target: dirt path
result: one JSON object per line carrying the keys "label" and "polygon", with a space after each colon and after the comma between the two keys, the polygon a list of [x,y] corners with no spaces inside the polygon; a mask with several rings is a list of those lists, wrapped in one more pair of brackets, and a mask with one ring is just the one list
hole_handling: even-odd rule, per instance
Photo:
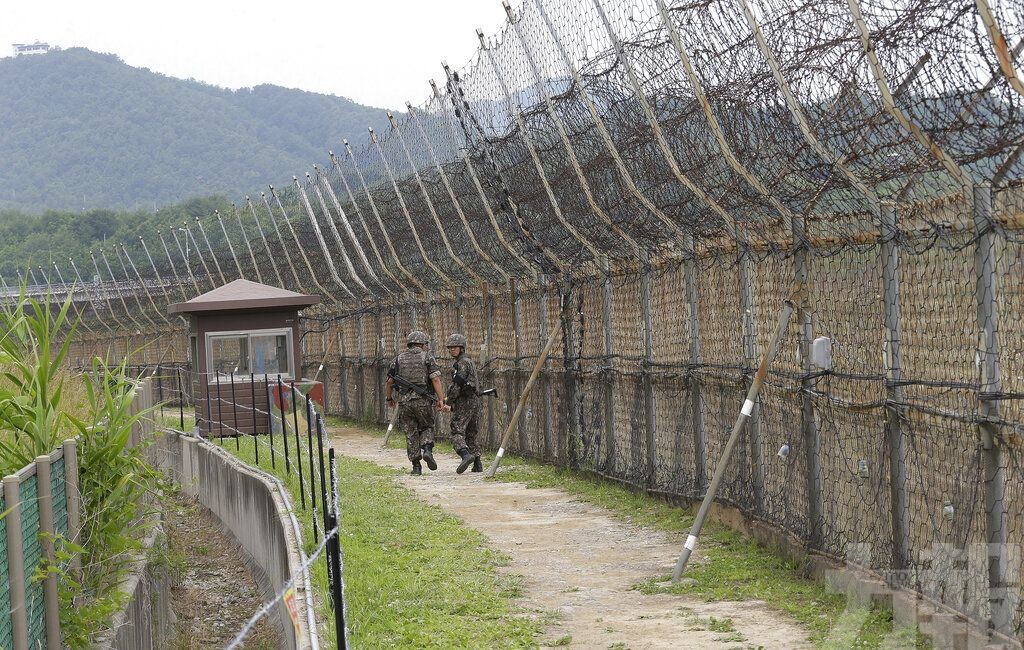
{"label": "dirt path", "polygon": [[[629,525],[612,517],[607,511],[575,500],[571,495],[556,489],[528,489],[521,484],[482,480],[482,474],[455,474],[456,459],[448,444],[440,443],[436,455],[439,468],[420,477],[404,476],[398,480],[425,501],[443,508],[487,536],[495,547],[512,556],[507,571],[525,576],[523,606],[539,614],[554,612],[540,642],[584,648],[629,648],[633,650],[656,648],[809,648],[806,631],[757,601],[708,603],[690,597],[664,594],[644,595],[630,588],[636,583],[671,572],[682,541],[658,531]],[[381,438],[353,428],[332,430],[333,443],[342,454],[394,467],[408,468],[404,450],[380,448]]]}
{"label": "dirt path", "polygon": [[[250,617],[263,603],[263,599],[241,556],[238,546],[219,529],[209,513],[195,503],[182,498],[177,500],[165,511],[165,524],[170,551],[184,562],[181,582],[172,589],[172,608],[177,618],[178,634],[171,647],[175,650],[194,650],[222,647],[229,642]],[[278,647],[277,635],[265,616],[243,643],[243,647],[252,650],[268,650]]]}

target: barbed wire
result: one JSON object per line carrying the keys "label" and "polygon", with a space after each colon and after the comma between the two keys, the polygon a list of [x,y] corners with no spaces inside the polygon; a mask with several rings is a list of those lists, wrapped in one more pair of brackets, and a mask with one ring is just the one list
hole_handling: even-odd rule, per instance
{"label": "barbed wire", "polygon": [[[819,552],[843,558],[847,544],[870,542],[875,568],[905,571],[907,585],[934,596],[949,588],[967,615],[990,619],[1004,635],[1024,631],[1024,606],[1019,594],[984,606],[985,596],[923,581],[933,543],[1024,545],[1024,521],[1008,506],[1024,484],[1019,440],[1024,421],[1023,313],[1024,241],[1024,85],[1018,72],[1024,32],[1021,1],[823,0],[711,0],[695,3],[660,0],[527,0],[507,8],[508,21],[464,66],[441,65],[427,100],[393,116],[383,133],[334,134],[342,150],[240,205],[233,218],[218,213],[95,250],[90,258],[25,272],[30,295],[55,301],[69,295],[82,327],[70,359],[140,350],[143,361],[188,359],[186,324],[168,316],[166,308],[238,277],[323,296],[323,303],[305,311],[303,349],[323,364],[340,413],[382,417],[381,369],[412,327],[426,330],[436,344],[452,331],[464,332],[487,380],[502,383],[504,396],[486,406],[487,431],[509,413],[524,370],[552,328],[564,328],[563,354],[551,358],[522,418],[516,450],[678,497],[700,498],[780,305],[796,283],[807,288],[723,487],[722,499],[795,535]],[[827,368],[811,362],[817,338],[831,345]],[[1005,589],[996,570],[977,564],[993,588]],[[9,299],[21,283],[0,278]]]}

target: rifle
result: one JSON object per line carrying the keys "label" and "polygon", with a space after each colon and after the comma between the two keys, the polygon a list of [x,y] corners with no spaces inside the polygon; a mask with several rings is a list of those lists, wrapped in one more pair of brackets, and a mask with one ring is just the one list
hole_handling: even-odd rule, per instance
{"label": "rifle", "polygon": [[[474,391],[476,396],[480,397],[493,395],[496,396],[497,394],[496,388],[492,388],[481,390],[479,390],[474,387]],[[465,387],[468,382],[466,378],[458,374],[457,369],[452,382],[461,387]],[[447,402],[447,395],[446,400]]]}
{"label": "rifle", "polygon": [[428,391],[426,387],[415,384],[409,381],[397,373],[393,373],[389,371],[388,376],[392,379],[394,384],[401,389],[413,392],[436,403],[437,398],[432,391]]}

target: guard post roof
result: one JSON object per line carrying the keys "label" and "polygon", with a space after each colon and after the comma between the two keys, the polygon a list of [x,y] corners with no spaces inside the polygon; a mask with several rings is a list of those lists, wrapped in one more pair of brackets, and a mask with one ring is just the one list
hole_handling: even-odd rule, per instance
{"label": "guard post roof", "polygon": [[291,308],[297,310],[320,303],[320,296],[302,294],[288,290],[242,279],[238,279],[185,302],[171,304],[168,309],[169,314],[218,313],[248,311],[273,311]]}

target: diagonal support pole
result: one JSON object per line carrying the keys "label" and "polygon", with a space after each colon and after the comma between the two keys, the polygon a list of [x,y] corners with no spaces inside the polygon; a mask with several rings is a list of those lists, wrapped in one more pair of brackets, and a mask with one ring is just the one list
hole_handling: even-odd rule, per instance
{"label": "diagonal support pole", "polygon": [[740,438],[740,434],[753,411],[758,395],[767,375],[768,368],[776,357],[780,343],[786,332],[799,295],[805,289],[799,285],[784,303],[775,334],[763,356],[721,457],[718,462],[713,477],[704,497],[674,570],[672,582],[678,582],[694,549],[720,485],[728,468],[731,455]]}

